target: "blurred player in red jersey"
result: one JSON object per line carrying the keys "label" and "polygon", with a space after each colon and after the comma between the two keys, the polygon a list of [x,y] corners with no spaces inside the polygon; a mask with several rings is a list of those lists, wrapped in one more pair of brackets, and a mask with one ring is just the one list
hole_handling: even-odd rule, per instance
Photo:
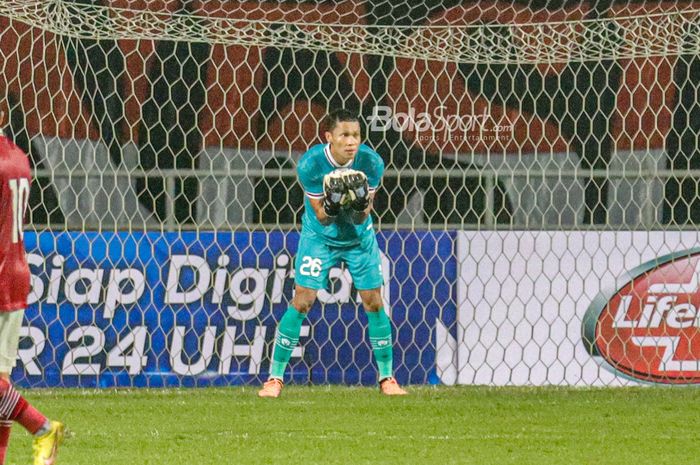
{"label": "blurred player in red jersey", "polygon": [[[26,260],[23,238],[23,224],[29,196],[31,175],[28,157],[22,150],[0,132],[0,464],[4,464],[12,423],[17,421],[34,436],[33,448],[34,465],[52,465],[56,463],[57,450],[64,437],[64,425],[57,421],[50,421],[30,404],[15,390],[10,381],[10,374],[17,361],[19,334],[30,288],[30,271]],[[0,111],[0,128],[4,127],[4,112]]]}

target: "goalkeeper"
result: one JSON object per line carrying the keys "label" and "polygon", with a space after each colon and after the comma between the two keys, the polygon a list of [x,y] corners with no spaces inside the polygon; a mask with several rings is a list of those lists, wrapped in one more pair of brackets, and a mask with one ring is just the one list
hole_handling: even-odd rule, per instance
{"label": "goalkeeper", "polygon": [[269,379],[258,393],[259,397],[278,397],[283,387],[283,376],[293,350],[298,343],[301,327],[307,313],[315,301],[318,290],[327,288],[330,269],[340,261],[345,263],[360,294],[369,322],[369,339],[378,366],[380,391],[387,395],[402,395],[406,394],[393,377],[393,363],[391,323],[383,307],[381,288],[383,281],[380,254],[370,214],[374,192],[379,186],[384,169],[384,162],[377,153],[361,142],[360,125],[357,117],[348,111],[340,109],[330,113],[324,121],[326,143],[313,146],[301,158],[297,167],[298,176],[305,193],[305,210],[295,266],[295,295],[277,328]]}

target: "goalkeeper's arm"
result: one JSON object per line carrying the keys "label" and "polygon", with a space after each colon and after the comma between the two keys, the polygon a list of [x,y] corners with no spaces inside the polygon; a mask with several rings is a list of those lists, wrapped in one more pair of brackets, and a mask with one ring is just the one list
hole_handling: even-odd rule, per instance
{"label": "goalkeeper's arm", "polygon": [[334,222],[336,217],[328,215],[325,210],[324,205],[324,199],[309,198],[309,201],[315,213],[317,218],[321,224],[325,226],[330,224]]}
{"label": "goalkeeper's arm", "polygon": [[368,217],[371,211],[373,202],[373,194],[371,194],[368,199],[368,206],[364,209],[366,210],[358,211],[353,210],[352,217],[354,224],[362,224]]}
{"label": "goalkeeper's arm", "polygon": [[352,219],[355,224],[362,224],[368,217],[372,207],[373,195],[370,195],[367,177],[363,172],[351,170],[343,174],[343,181],[347,189],[349,200],[349,206],[352,212]]}
{"label": "goalkeeper's arm", "polygon": [[311,204],[313,208],[317,218],[321,224],[326,225],[330,224],[335,220],[339,213],[342,206],[346,200],[347,194],[345,183],[342,176],[339,172],[333,172],[324,176],[323,183],[323,197],[320,199],[309,198]]}

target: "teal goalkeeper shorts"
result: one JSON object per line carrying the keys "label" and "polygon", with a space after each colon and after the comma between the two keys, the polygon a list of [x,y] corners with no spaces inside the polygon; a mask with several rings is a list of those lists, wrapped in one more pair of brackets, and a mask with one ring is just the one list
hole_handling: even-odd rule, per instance
{"label": "teal goalkeeper shorts", "polygon": [[316,234],[302,231],[295,260],[295,281],[297,285],[316,290],[327,289],[329,284],[329,273],[331,268],[342,262],[346,264],[356,290],[369,290],[379,288],[383,285],[383,277],[380,251],[374,233],[364,235],[359,245],[343,247],[331,246],[323,242]]}

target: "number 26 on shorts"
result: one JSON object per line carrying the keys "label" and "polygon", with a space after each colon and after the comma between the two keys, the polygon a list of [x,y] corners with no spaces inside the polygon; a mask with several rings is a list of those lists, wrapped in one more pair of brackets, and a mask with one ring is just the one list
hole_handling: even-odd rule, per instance
{"label": "number 26 on shorts", "polygon": [[302,263],[299,269],[300,274],[306,276],[319,277],[322,269],[322,263],[321,259],[317,258],[313,258],[309,256],[304,256],[302,259]]}

